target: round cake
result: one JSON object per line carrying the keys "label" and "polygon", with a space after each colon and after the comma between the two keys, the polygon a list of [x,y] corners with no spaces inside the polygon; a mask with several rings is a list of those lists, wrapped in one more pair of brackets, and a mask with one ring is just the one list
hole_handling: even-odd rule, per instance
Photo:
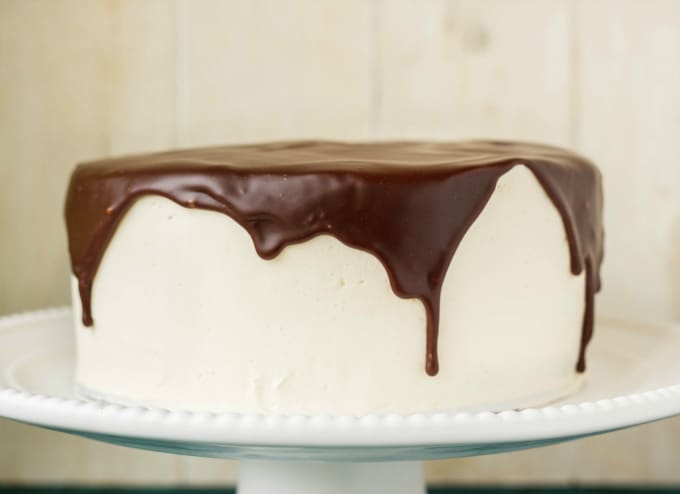
{"label": "round cake", "polygon": [[84,393],[118,402],[175,409],[294,414],[331,414],[406,413],[536,406],[564,396],[578,388],[585,371],[585,352],[593,330],[594,293],[600,289],[599,272],[603,251],[601,176],[595,166],[581,156],[559,148],[526,143],[479,141],[452,143],[412,142],[353,143],[305,141],[191,149],[81,163],[72,174],[65,211],[72,268],[77,350],[76,382]]}

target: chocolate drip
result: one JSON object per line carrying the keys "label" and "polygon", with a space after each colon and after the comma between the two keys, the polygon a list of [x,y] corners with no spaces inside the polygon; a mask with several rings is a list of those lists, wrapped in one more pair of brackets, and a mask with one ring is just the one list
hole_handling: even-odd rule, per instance
{"label": "chocolate drip", "polygon": [[594,293],[599,287],[599,266],[602,258],[601,191],[599,171],[583,158],[560,149],[538,145],[476,141],[463,143],[369,143],[299,142],[197,149],[107,160],[80,165],[72,175],[66,203],[66,216],[73,273],[77,276],[83,311],[83,325],[92,326],[91,294],[94,277],[105,250],[120,220],[138,197],[150,194],[162,195],[183,206],[216,211],[230,216],[250,234],[257,252],[263,259],[274,259],[286,246],[328,233],[348,245],[374,254],[384,265],[395,293],[403,298],[418,298],[425,306],[427,318],[426,372],[430,375],[438,374],[437,343],[441,287],[448,267],[461,240],[493,194],[497,179],[516,164],[524,164],[533,172],[562,217],[570,250],[570,270],[574,275],[586,271],[586,305],[577,371],[585,370],[585,348],[592,335]]}
{"label": "chocolate drip", "polygon": [[586,274],[585,301],[585,306],[582,327],[582,332],[580,350],[576,368],[578,372],[584,372],[586,368],[585,354],[585,350],[592,337],[594,326],[594,295],[597,287],[593,274],[592,262],[588,258],[585,263]]}

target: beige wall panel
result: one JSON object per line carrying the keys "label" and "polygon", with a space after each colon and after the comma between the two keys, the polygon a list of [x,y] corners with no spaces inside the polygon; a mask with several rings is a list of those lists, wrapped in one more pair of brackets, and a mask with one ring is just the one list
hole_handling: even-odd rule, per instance
{"label": "beige wall panel", "polygon": [[231,142],[323,137],[342,138],[367,138],[369,133],[371,86],[371,48],[372,8],[368,1],[319,2],[312,0],[289,2],[274,1],[228,2],[199,0],[179,2],[180,20],[178,24],[178,76],[179,142],[182,146]]}
{"label": "beige wall panel", "polygon": [[60,433],[48,431],[0,419],[0,484],[76,484],[81,483],[115,485],[138,484],[175,484],[180,482],[182,470],[180,457],[113,446]]}
{"label": "beige wall panel", "polygon": [[680,472],[677,468],[677,459],[680,452],[676,439],[680,433],[680,419],[673,419],[654,424],[545,448],[513,453],[453,460],[434,461],[426,464],[427,477],[432,484],[462,483],[479,484],[539,485],[592,484],[621,485],[625,484],[642,485],[650,484],[659,485],[680,483]]}
{"label": "beige wall panel", "polygon": [[567,1],[504,0],[488,1],[431,1],[399,0],[381,2],[377,34],[378,65],[377,118],[379,135],[387,137],[419,137],[445,139],[473,138],[526,139],[566,144],[569,138],[570,96],[570,77],[569,10]]}
{"label": "beige wall panel", "polygon": [[182,485],[202,485],[206,486],[217,485],[234,485],[238,479],[239,461],[233,461],[217,459],[190,457],[183,457],[180,465],[180,469],[182,476]]}

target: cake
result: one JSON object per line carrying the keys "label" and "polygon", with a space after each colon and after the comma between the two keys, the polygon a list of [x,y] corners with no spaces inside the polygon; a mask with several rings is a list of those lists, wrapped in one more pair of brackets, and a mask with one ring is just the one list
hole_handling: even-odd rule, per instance
{"label": "cake", "polygon": [[540,405],[570,394],[583,382],[586,348],[593,332],[594,294],[600,289],[599,272],[603,251],[601,176],[595,166],[581,156],[559,148],[535,144],[491,141],[354,143],[307,141],[200,148],[108,159],[78,165],[71,176],[65,210],[71,262],[77,355],[76,382],[84,394],[117,402],[174,409],[251,413],[356,415],[516,408]]}

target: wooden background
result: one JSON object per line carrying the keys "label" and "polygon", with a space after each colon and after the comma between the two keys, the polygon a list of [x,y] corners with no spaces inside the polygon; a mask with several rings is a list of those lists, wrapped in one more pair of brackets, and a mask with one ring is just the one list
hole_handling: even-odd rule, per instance
{"label": "wooden background", "polygon": [[[290,1],[0,0],[0,313],[68,303],[68,267],[61,205],[69,172],[75,162],[106,155],[203,144],[295,138],[375,139],[399,137],[449,139],[480,137],[536,140],[572,147],[594,159],[605,176],[607,249],[599,311],[643,318],[680,319],[680,0],[296,0]],[[670,421],[539,451],[428,464],[428,478],[435,482],[680,482],[680,420]],[[0,482],[225,483],[234,479],[236,464],[131,451],[0,421]]]}

